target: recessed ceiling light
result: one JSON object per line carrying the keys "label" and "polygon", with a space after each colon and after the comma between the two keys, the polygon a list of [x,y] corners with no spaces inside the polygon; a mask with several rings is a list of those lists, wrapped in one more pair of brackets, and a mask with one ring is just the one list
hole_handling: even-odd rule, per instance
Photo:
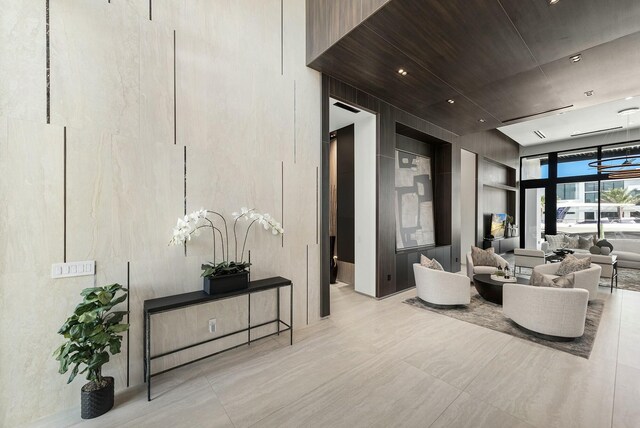
{"label": "recessed ceiling light", "polygon": [[485,119],[481,118],[477,120],[479,121],[477,122],[484,123],[487,121]]}
{"label": "recessed ceiling light", "polygon": [[625,100],[630,100],[634,98],[633,96],[628,96],[630,97],[626,97]]}
{"label": "recessed ceiling light", "polygon": [[453,104],[456,102],[452,99],[448,99],[447,101],[449,104]]}
{"label": "recessed ceiling light", "polygon": [[589,97],[593,95],[594,93],[594,91],[593,90],[589,90],[589,91],[584,92],[585,96]]}
{"label": "recessed ceiling light", "polygon": [[581,54],[578,54],[574,55],[569,58],[572,61],[570,62],[576,63],[580,61],[581,61],[582,57]]}
{"label": "recessed ceiling light", "polygon": [[403,71],[402,74],[404,76],[408,75],[407,74],[407,71]]}
{"label": "recessed ceiling light", "polygon": [[639,107],[631,107],[633,108],[629,108],[618,111],[617,115],[626,116],[637,113],[640,109]]}
{"label": "recessed ceiling light", "polygon": [[552,5],[558,4],[557,3],[561,0],[549,0],[549,4]]}
{"label": "recessed ceiling light", "polygon": [[398,71],[399,74],[402,74],[404,71],[404,69],[400,68]]}

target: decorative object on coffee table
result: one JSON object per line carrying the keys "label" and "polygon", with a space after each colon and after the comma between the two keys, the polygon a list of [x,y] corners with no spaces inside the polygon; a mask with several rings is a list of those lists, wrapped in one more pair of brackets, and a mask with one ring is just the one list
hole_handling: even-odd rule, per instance
{"label": "decorative object on coffee table", "polygon": [[[232,213],[234,220],[233,227],[234,249],[234,260],[230,259],[229,251],[230,243],[226,219],[220,213],[209,210],[201,209],[178,219],[170,245],[183,245],[194,236],[199,236],[201,228],[210,228],[212,232],[213,244],[213,261],[202,265],[204,284],[203,289],[208,294],[225,293],[247,288],[249,281],[250,256],[248,261],[243,260],[249,232],[256,222],[266,230],[270,230],[273,235],[283,234],[284,230],[281,225],[267,213],[262,214],[242,206],[241,211]],[[238,256],[237,225],[240,220],[251,221],[246,229],[241,251]],[[222,262],[217,262],[216,251],[216,231],[219,235],[222,257]],[[221,229],[215,226],[213,221],[206,216],[210,214],[214,215],[222,221],[224,229],[224,237]]]}
{"label": "decorative object on coffee table", "polygon": [[[503,285],[505,282],[492,279],[490,274],[478,274],[473,276],[473,282],[476,289],[481,297],[488,301],[501,305],[503,300],[502,291]],[[515,282],[522,284],[529,284],[527,279],[517,277]]]}
{"label": "decorative object on coffee table", "polygon": [[[120,334],[129,328],[129,324],[121,322],[128,311],[111,311],[114,307],[127,299],[127,290],[117,283],[109,286],[84,289],[81,293],[83,299],[81,303],[77,305],[72,316],[68,318],[58,332],[68,340],[57,348],[53,355],[56,360],[60,362],[59,373],[64,374],[71,368],[71,373],[66,383],[72,382],[77,374],[86,374],[86,378],[90,381],[81,388],[81,418],[88,419],[97,417],[112,409],[114,402],[114,378],[102,376],[102,366],[109,361],[109,354],[114,355],[120,353],[122,337]],[[81,365],[85,367],[80,371]]]}

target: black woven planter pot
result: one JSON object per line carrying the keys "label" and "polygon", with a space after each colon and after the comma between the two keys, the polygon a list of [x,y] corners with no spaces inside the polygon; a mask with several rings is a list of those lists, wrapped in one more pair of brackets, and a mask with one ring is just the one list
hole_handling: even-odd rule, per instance
{"label": "black woven planter pot", "polygon": [[103,377],[107,381],[107,385],[99,389],[90,391],[84,391],[92,383],[88,383],[83,386],[81,392],[81,415],[82,419],[91,419],[102,415],[110,410],[114,404],[114,377]]}
{"label": "black woven planter pot", "polygon": [[204,291],[208,294],[219,294],[232,292],[248,288],[249,278],[249,271],[245,271],[236,274],[204,277]]}

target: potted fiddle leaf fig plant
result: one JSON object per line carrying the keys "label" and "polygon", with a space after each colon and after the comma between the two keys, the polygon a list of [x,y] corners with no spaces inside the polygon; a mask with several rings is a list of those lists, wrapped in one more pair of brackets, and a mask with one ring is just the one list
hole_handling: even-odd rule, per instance
{"label": "potted fiddle leaf fig plant", "polygon": [[127,289],[118,284],[84,289],[81,293],[83,300],[75,308],[73,314],[69,317],[58,331],[67,340],[52,354],[60,364],[58,373],[63,374],[72,369],[67,383],[71,383],[78,374],[86,374],[87,383],[81,388],[81,417],[86,420],[97,417],[112,409],[114,401],[114,378],[102,376],[102,366],[109,361],[111,355],[118,354],[121,349],[122,333],[129,328],[129,324],[121,322],[128,311],[113,311],[114,307],[127,299]]}
{"label": "potted fiddle leaf fig plant", "polygon": [[[201,265],[204,282],[204,291],[208,294],[215,294],[229,292],[247,288],[249,281],[249,272],[250,262],[244,260],[246,245],[250,230],[255,223],[275,235],[283,234],[284,230],[281,224],[267,213],[262,214],[253,209],[243,208],[238,212],[232,213],[233,219],[234,258],[230,258],[230,242],[226,218],[221,214],[214,211],[202,209],[193,212],[179,219],[173,230],[173,235],[170,241],[169,245],[183,245],[193,237],[199,236],[202,228],[211,228],[213,244],[213,261]],[[241,220],[250,222],[246,228],[240,254],[238,254],[239,247],[237,230],[238,224]],[[221,254],[221,260],[218,262],[216,240],[219,235]],[[222,227],[215,226],[214,221],[222,221]],[[213,220],[207,217],[212,214]]]}

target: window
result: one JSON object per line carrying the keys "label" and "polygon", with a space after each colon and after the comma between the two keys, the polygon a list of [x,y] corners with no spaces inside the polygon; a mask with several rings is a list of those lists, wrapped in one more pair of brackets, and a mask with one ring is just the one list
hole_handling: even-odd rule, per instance
{"label": "window", "polygon": [[527,157],[522,158],[521,179],[523,180],[536,179],[545,179],[549,177],[548,172],[548,155],[543,156]]}
{"label": "window", "polygon": [[595,221],[595,213],[593,212],[586,212],[585,215],[585,220],[590,221]]}
{"label": "window", "polygon": [[558,200],[576,200],[576,187],[577,187],[575,183],[570,183],[566,184],[557,184],[557,196]]}
{"label": "window", "polygon": [[565,152],[558,153],[557,176],[560,177],[567,177],[597,174],[597,168],[587,165],[591,162],[597,160],[597,149],[590,149],[588,150]]}
{"label": "window", "polygon": [[596,182],[588,182],[584,183],[584,202],[587,203],[597,203],[598,201],[598,183]]}

